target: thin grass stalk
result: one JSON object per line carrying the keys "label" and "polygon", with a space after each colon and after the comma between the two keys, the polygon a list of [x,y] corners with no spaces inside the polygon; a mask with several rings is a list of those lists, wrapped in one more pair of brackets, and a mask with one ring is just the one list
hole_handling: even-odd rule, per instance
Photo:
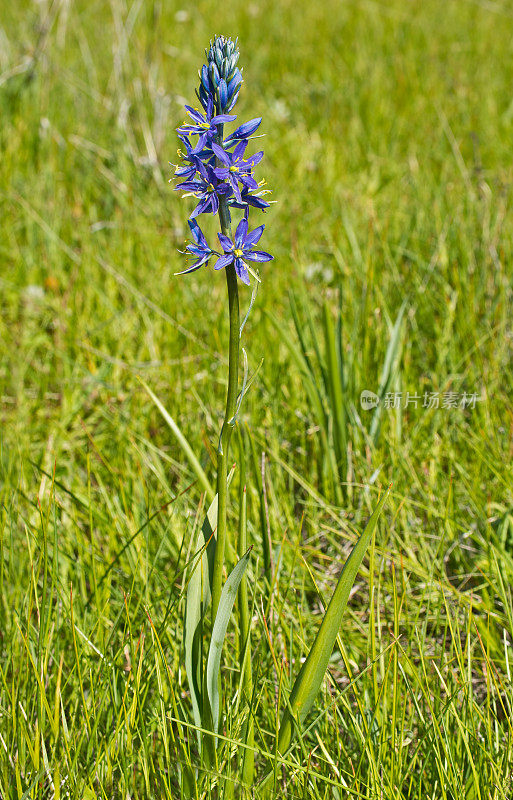
{"label": "thin grass stalk", "polygon": [[328,384],[327,389],[330,401],[333,425],[333,438],[338,470],[342,480],[342,494],[345,494],[345,483],[347,479],[347,435],[343,389],[343,381],[341,357],[341,347],[337,350],[336,335],[329,307],[326,302],[323,307],[325,334]]}
{"label": "thin grass stalk", "polygon": [[[229,315],[229,367],[226,409],[218,446],[217,482],[218,506],[217,540],[214,561],[212,593],[212,623],[215,619],[221,594],[226,538],[228,453],[231,436],[235,422],[236,405],[238,388],[239,349],[240,335],[240,316],[237,277],[234,265],[230,264],[225,269],[227,282]],[[229,207],[226,198],[221,197],[219,201],[219,215],[221,230],[223,234],[232,238]],[[223,143],[223,126],[220,126],[220,132],[216,138],[219,145]]]}

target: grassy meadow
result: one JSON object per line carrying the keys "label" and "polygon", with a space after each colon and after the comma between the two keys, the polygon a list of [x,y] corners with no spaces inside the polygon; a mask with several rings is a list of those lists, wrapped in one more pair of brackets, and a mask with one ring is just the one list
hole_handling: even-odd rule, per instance
{"label": "grassy meadow", "polygon": [[[219,774],[198,772],[194,798],[222,798],[232,777],[235,796],[259,798],[257,781],[271,764],[275,797],[398,800],[508,800],[513,794],[513,467],[513,219],[513,6],[505,0],[324,0],[267,0],[182,3],[175,0],[26,0],[2,4],[0,38],[0,797],[6,800],[187,799],[177,780],[184,757],[199,766],[182,648],[185,569],[215,483],[216,448],[226,395],[228,321],[224,275],[208,267],[178,278],[191,203],[170,185],[184,103],[192,103],[205,47],[215,32],[238,37],[245,80],[236,110],[240,121],[262,115],[265,177],[276,201],[266,215],[265,247],[276,259],[261,268],[262,283],[242,336],[252,374],[264,360],[243,404],[231,453],[236,466],[230,492],[229,537],[236,546],[239,488],[247,483],[253,696],[241,698],[236,614],[229,627],[222,672],[224,720],[219,741]],[[350,549],[389,483],[392,489],[351,596],[323,687],[294,746],[283,760],[275,757],[276,731],[284,704]],[[247,713],[254,717],[256,780],[252,790],[241,787],[234,757]],[[201,463],[210,486],[202,485],[190,460],[142,382],[160,399]],[[367,389],[382,397],[377,410],[361,408],[360,393]],[[241,286],[243,315],[252,293]]]}

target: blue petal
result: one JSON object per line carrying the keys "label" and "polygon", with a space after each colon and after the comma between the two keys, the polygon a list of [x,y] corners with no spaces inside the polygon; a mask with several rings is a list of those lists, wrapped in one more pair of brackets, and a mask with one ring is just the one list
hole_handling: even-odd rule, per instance
{"label": "blue petal", "polygon": [[242,159],[248,144],[248,142],[245,138],[238,143],[233,152],[233,160],[236,161]]}
{"label": "blue petal", "polygon": [[229,237],[221,233],[218,233],[218,237],[222,247],[225,253],[232,252],[234,248],[234,244]]}
{"label": "blue petal", "polygon": [[178,178],[184,177],[188,178],[192,178],[196,171],[196,166],[184,166],[182,167],[178,167],[175,172],[175,177]]}
{"label": "blue petal", "polygon": [[198,161],[198,171],[203,178],[206,183],[210,183],[210,177],[206,167],[205,166],[201,161]]}
{"label": "blue petal", "polygon": [[224,182],[219,184],[216,187],[216,191],[221,195],[227,197],[231,195],[232,193],[232,188],[229,183]]}
{"label": "blue petal", "polygon": [[236,69],[235,73],[229,81],[227,86],[228,96],[231,98],[236,89],[242,82],[242,75],[239,69]]}
{"label": "blue petal", "polygon": [[264,154],[264,152],[263,151],[259,151],[259,152],[249,158],[248,161],[253,165],[251,166],[256,166],[261,160]]}
{"label": "blue petal", "polygon": [[235,235],[235,244],[237,248],[240,248],[244,241],[247,234],[248,228],[248,224],[247,219],[243,218],[239,223],[236,230]]}
{"label": "blue petal", "polygon": [[227,266],[233,262],[234,258],[233,254],[227,254],[220,257],[214,265],[214,269],[218,270],[222,268]]}
{"label": "blue petal", "polygon": [[247,260],[257,262],[267,262],[274,259],[274,257],[268,253],[263,251],[244,251],[244,256]]}
{"label": "blue petal", "polygon": [[206,92],[208,93],[210,88],[209,81],[208,70],[206,65],[203,65],[201,71],[201,82]]}
{"label": "blue petal", "polygon": [[227,112],[231,111],[237,101],[240,90],[240,87],[236,92],[233,98],[226,109]]}
{"label": "blue petal", "polygon": [[204,122],[205,121],[205,117],[198,111],[190,106],[186,105],[185,104],[185,109],[186,109],[189,115],[195,122],[200,123]]}
{"label": "blue petal", "polygon": [[216,155],[226,166],[230,166],[231,162],[230,155],[226,153],[224,149],[214,142],[212,142],[212,150]]}
{"label": "blue petal", "polygon": [[194,192],[203,191],[204,187],[202,183],[198,181],[183,181],[176,185],[175,190],[191,191]]}
{"label": "blue petal", "polygon": [[197,244],[202,246],[208,250],[208,243],[198,223],[194,220],[189,220],[189,225],[192,234]]}
{"label": "blue petal", "polygon": [[198,215],[205,212],[210,204],[210,198],[203,198],[191,214],[190,217],[191,220],[195,219]]}
{"label": "blue petal", "polygon": [[177,276],[190,273],[196,270],[206,262],[203,260],[200,262],[195,262],[192,266],[185,270],[175,273],[175,276]]}
{"label": "blue petal", "polygon": [[234,195],[236,198],[238,202],[242,202],[242,199],[237,179],[233,174],[229,174],[229,179]]}
{"label": "blue petal", "polygon": [[241,258],[235,258],[235,269],[237,274],[243,283],[250,286],[250,281],[248,272],[246,266]]}
{"label": "blue petal", "polygon": [[258,243],[259,239],[260,239],[265,228],[265,225],[261,225],[249,233],[247,235],[245,241],[245,246],[249,247],[253,246]]}
{"label": "blue petal", "polygon": [[258,188],[258,184],[252,176],[244,174],[240,176],[241,181],[244,185],[246,187],[249,189],[255,190]]}
{"label": "blue petal", "polygon": [[217,88],[220,78],[219,72],[215,63],[211,62],[210,61],[208,69],[210,80],[211,85],[213,88]]}
{"label": "blue petal", "polygon": [[223,181],[227,178],[230,173],[229,172],[229,168],[227,167],[217,167],[213,169],[216,176],[216,177]]}
{"label": "blue petal", "polygon": [[230,138],[236,138],[240,139],[249,137],[256,131],[261,123],[262,118],[255,118],[243,124],[236,129]]}
{"label": "blue petal", "polygon": [[222,124],[236,120],[236,115],[221,114],[217,115],[211,119],[211,124],[215,125]]}

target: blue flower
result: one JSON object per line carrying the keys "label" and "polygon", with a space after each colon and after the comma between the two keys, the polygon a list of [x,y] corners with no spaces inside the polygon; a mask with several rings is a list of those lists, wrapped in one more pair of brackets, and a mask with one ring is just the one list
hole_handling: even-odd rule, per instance
{"label": "blue flower", "polygon": [[190,179],[194,177],[199,168],[200,161],[203,154],[200,152],[196,152],[196,148],[193,148],[188,136],[182,134],[179,138],[185,146],[186,150],[185,154],[179,150],[178,153],[185,163],[184,166],[176,167],[175,172],[175,177]]}
{"label": "blue flower", "polygon": [[199,138],[194,150],[195,153],[201,151],[207,142],[209,142],[216,136],[218,131],[217,126],[236,119],[236,115],[232,115],[224,114],[214,115],[214,104],[211,97],[208,102],[205,114],[187,105],[184,107],[195,124],[185,124],[178,128],[177,132],[182,135],[188,136],[192,134],[198,134]]}
{"label": "blue flower", "polygon": [[212,143],[212,148],[219,161],[224,165],[215,168],[214,173],[220,179],[229,183],[238,202],[242,202],[241,192],[238,185],[239,181],[247,190],[254,190],[258,189],[258,184],[251,174],[253,167],[259,163],[263,156],[263,150],[246,160],[243,159],[248,142],[247,140],[241,140],[237,145],[232,153],[227,152],[215,143]]}
{"label": "blue flower", "polygon": [[228,196],[232,193],[232,189],[230,185],[219,180],[216,175],[212,167],[198,162],[198,177],[194,180],[184,181],[178,184],[175,188],[177,190],[184,190],[192,192],[196,198],[200,201],[190,216],[190,220],[202,213],[209,213],[216,214],[219,208],[219,195],[223,195]]}
{"label": "blue flower", "polygon": [[267,262],[273,259],[273,256],[266,252],[252,249],[258,242],[266,226],[262,225],[248,233],[248,221],[245,215],[244,218],[238,224],[233,241],[228,237],[221,233],[217,234],[224,253],[217,261],[213,268],[218,270],[233,263],[237,274],[244,284],[250,285],[250,281],[246,261],[259,262]]}
{"label": "blue flower", "polygon": [[208,262],[209,258],[213,255],[213,251],[210,248],[207,241],[196,220],[189,220],[188,223],[195,243],[186,245],[186,251],[197,259],[189,268],[176,274],[178,275],[190,273]]}

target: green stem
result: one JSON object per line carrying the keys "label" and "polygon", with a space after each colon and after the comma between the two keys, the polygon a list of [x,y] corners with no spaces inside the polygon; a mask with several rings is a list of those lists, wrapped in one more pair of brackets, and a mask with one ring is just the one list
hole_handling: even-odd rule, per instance
{"label": "green stem", "polygon": [[[217,454],[218,458],[217,471],[218,512],[217,539],[214,561],[212,587],[212,622],[215,620],[221,594],[226,539],[227,495],[228,454],[230,441],[235,422],[235,416],[238,391],[238,382],[240,323],[238,290],[237,277],[234,265],[230,264],[225,268],[228,293],[229,319],[229,362],[228,385],[225,415],[219,441]],[[219,205],[219,215],[222,234],[231,238],[230,214],[226,198],[220,196]],[[222,144],[223,134],[222,129],[217,138],[218,143]]]}

